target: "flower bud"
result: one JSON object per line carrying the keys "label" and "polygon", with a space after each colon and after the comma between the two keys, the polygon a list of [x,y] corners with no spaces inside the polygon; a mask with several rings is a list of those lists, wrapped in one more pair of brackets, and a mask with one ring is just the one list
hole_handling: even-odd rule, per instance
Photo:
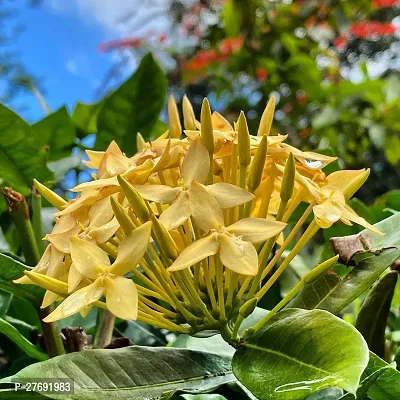
{"label": "flower bud", "polygon": [[135,229],[135,225],[131,219],[127,214],[121,204],[112,196],[111,195],[110,200],[114,215],[119,223],[125,234],[129,234],[131,231]]}
{"label": "flower bud", "polygon": [[261,141],[258,147],[254,157],[251,164],[250,170],[247,181],[247,185],[250,191],[253,192],[258,188],[261,182],[262,176],[264,169],[267,152],[268,146],[268,141],[267,136],[264,136]]}
{"label": "flower bud", "polygon": [[68,284],[46,275],[31,271],[24,271],[24,274],[33,282],[39,286],[57,294],[64,295],[68,294]]}
{"label": "flower bud", "polygon": [[238,121],[238,142],[239,162],[242,167],[246,167],[250,164],[251,160],[250,141],[250,137],[247,123],[245,115],[243,111],[240,114]]}
{"label": "flower bud", "polygon": [[169,128],[169,134],[171,138],[180,138],[182,131],[178,109],[174,98],[171,94],[168,99],[168,106]]}
{"label": "flower bud", "polygon": [[152,229],[154,236],[157,240],[157,245],[162,247],[161,248],[167,256],[174,260],[178,257],[178,252],[177,247],[172,237],[162,224],[153,213],[150,218],[153,224]]}
{"label": "flower bud", "polygon": [[294,186],[295,180],[296,169],[294,157],[292,153],[290,153],[286,163],[284,171],[281,185],[280,196],[282,201],[287,202],[291,197],[293,193]]}
{"label": "flower bud", "polygon": [[273,120],[275,108],[275,97],[272,95],[270,98],[264,111],[261,118],[258,131],[258,136],[269,135],[271,127]]}
{"label": "flower bud", "polygon": [[138,152],[140,152],[144,150],[145,149],[145,145],[146,143],[143,137],[140,133],[141,132],[137,132],[136,143]]}
{"label": "flower bud", "polygon": [[208,151],[210,155],[214,153],[214,140],[212,123],[210,106],[207,98],[204,98],[202,105],[201,112],[201,133],[202,141]]}
{"label": "flower bud", "polygon": [[319,264],[311,270],[306,273],[303,277],[302,279],[306,284],[310,284],[314,282],[323,275],[327,272],[336,264],[339,257],[339,255],[337,255]]}
{"label": "flower bud", "polygon": [[135,214],[136,214],[141,221],[148,221],[150,218],[150,214],[146,204],[144,200],[134,187],[125,179],[120,175],[118,175],[117,178],[120,185]]}
{"label": "flower bud", "polygon": [[49,203],[55,207],[60,210],[64,209],[63,208],[67,203],[67,201],[66,201],[54,192],[45,186],[35,179],[33,181],[35,187],[38,191]]}
{"label": "flower bud", "polygon": [[184,125],[185,129],[190,130],[196,130],[196,121],[195,116],[192,105],[186,95],[184,95],[183,100],[183,109]]}
{"label": "flower bud", "polygon": [[359,175],[352,181],[343,189],[343,193],[345,197],[346,201],[350,199],[364,183],[367,179],[370,173],[370,169],[366,169],[363,173]]}
{"label": "flower bud", "polygon": [[244,318],[246,318],[255,310],[258,300],[258,298],[252,298],[244,303],[240,308],[239,310],[239,314]]}

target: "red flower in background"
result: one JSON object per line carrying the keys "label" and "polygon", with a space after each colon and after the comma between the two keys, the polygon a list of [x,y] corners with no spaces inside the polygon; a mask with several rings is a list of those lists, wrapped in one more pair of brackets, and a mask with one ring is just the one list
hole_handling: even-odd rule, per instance
{"label": "red flower in background", "polygon": [[399,5],[400,1],[398,0],[373,0],[372,3],[373,7],[377,9],[382,8],[388,8],[393,7],[397,5]]}
{"label": "red flower in background", "polygon": [[222,40],[219,46],[219,49],[222,54],[227,55],[233,54],[237,52],[242,48],[244,41],[244,37],[242,36],[239,36],[235,37],[227,38],[223,40]]}
{"label": "red flower in background", "polygon": [[384,36],[385,35],[392,35],[396,32],[396,28],[390,23],[384,23],[376,21],[365,21],[353,24],[350,27],[350,31],[354,36],[367,39],[374,35]]}
{"label": "red flower in background", "polygon": [[344,49],[346,46],[348,42],[347,38],[343,36],[339,36],[341,37],[336,38],[333,43],[333,46],[339,49]]}
{"label": "red flower in background", "polygon": [[256,69],[256,75],[258,80],[261,81],[265,81],[268,77],[268,72],[265,68],[261,68],[261,67]]}
{"label": "red flower in background", "polygon": [[141,46],[142,44],[142,39],[136,38],[126,38],[128,39],[116,40],[111,41],[99,45],[98,50],[101,52],[106,52],[114,49],[121,48],[137,48]]}

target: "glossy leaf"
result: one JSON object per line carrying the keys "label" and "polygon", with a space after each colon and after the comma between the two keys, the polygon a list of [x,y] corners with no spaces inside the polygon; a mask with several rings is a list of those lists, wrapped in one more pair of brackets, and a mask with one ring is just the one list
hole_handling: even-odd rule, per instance
{"label": "glossy leaf", "polygon": [[396,400],[400,398],[400,373],[393,367],[371,352],[370,353],[370,357],[368,365],[362,377],[362,382],[368,383],[367,395],[373,400]]}
{"label": "glossy leaf", "polygon": [[29,341],[10,323],[2,318],[0,318],[0,333],[6,336],[25,352],[28,356],[37,359],[41,361],[48,359],[48,355],[39,349],[33,344]]}
{"label": "glossy leaf", "polygon": [[3,254],[0,254],[0,289],[13,294],[17,296],[22,297],[35,303],[40,303],[42,299],[44,292],[40,287],[32,285],[26,285],[14,284],[12,281],[19,278],[23,275],[23,271],[30,268],[12,258]]}
{"label": "glossy leaf", "polygon": [[25,195],[29,195],[34,177],[42,182],[46,182],[52,179],[52,174],[46,166],[46,151],[42,148],[35,132],[25,121],[12,111],[6,107],[0,104],[0,170],[1,184],[5,186],[9,186]]}
{"label": "glossy leaf", "polygon": [[115,140],[128,155],[132,155],[136,150],[136,135],[139,131],[144,138],[148,138],[156,124],[164,104],[167,83],[164,73],[153,58],[151,54],[147,54],[142,60],[139,67],[134,74],[107,98],[106,98],[98,116],[97,126],[98,130],[96,138],[96,147],[102,149],[106,148],[111,141]]}
{"label": "glossy leaf", "polygon": [[374,225],[385,234],[383,237],[365,230],[356,235],[337,238],[336,245],[338,251],[342,251],[345,259],[353,259],[356,264],[342,280],[334,272],[330,271],[313,283],[305,286],[295,298],[289,303],[287,307],[297,307],[309,309],[320,308],[336,314],[349,304],[356,298],[368,290],[384,271],[396,260],[400,257],[400,252],[395,246],[400,246],[400,236],[398,228],[400,221],[400,212]]}
{"label": "glossy leaf", "polygon": [[[164,393],[178,390],[190,393],[201,393],[235,380],[231,370],[230,359],[212,354],[180,349],[168,348],[155,348],[134,346],[113,350],[87,350],[77,353],[73,353],[51,359],[47,361],[29,366],[12,377],[3,379],[0,383],[11,379],[48,378],[68,377],[74,379],[74,394],[68,398],[82,400],[89,399],[131,399],[158,398]],[[6,392],[9,399],[13,398],[11,392]],[[51,398],[63,398],[53,394]]]}
{"label": "glossy leaf", "polygon": [[357,389],[361,375],[368,362],[368,348],[360,333],[351,325],[323,310],[312,310],[288,309],[274,315],[268,322],[235,353],[233,360],[233,370],[238,379],[260,400],[272,398],[278,400],[298,400],[305,399],[314,392],[329,387],[339,387],[351,393],[355,393]]}
{"label": "glossy leaf", "polygon": [[78,136],[82,137],[88,134],[92,134],[97,132],[97,121],[98,115],[105,101],[101,101],[101,102],[93,104],[87,104],[78,102],[75,107],[72,114],[72,120],[75,125],[78,129],[78,133],[82,133]]}
{"label": "glossy leaf", "polygon": [[355,326],[361,333],[364,337],[371,351],[372,351],[381,358],[385,358],[385,332],[391,304],[398,277],[398,271],[391,271],[382,277],[371,290],[366,297],[358,314]]}
{"label": "glossy leaf", "polygon": [[36,133],[39,146],[48,146],[49,160],[53,161],[63,157],[69,156],[71,152],[76,134],[75,129],[70,116],[65,106],[63,106],[58,110],[48,115],[33,125],[31,126]]}

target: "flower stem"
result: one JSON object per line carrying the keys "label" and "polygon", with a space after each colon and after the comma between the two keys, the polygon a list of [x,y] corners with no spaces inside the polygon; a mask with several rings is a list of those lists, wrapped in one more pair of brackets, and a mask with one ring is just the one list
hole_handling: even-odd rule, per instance
{"label": "flower stem", "polygon": [[[10,188],[4,188],[3,193],[7,202],[10,215],[16,227],[25,259],[28,265],[33,266],[37,264],[40,259],[40,255],[35,238],[30,220],[29,210],[24,197],[19,193],[14,191]],[[53,311],[52,307],[47,307],[39,310],[43,334],[45,341],[47,351],[50,357],[65,354],[65,351],[60,333],[55,322],[47,323],[43,322],[43,319]]]}
{"label": "flower stem", "polygon": [[100,314],[99,324],[95,338],[94,343],[94,347],[99,349],[104,348],[111,343],[112,339],[112,335],[114,327],[115,317],[110,311],[106,310],[101,310],[101,316]]}
{"label": "flower stem", "polygon": [[42,204],[41,199],[41,195],[34,186],[32,192],[32,226],[34,234],[37,247],[41,256],[44,250],[43,242],[42,237],[43,239],[43,231],[41,213]]}

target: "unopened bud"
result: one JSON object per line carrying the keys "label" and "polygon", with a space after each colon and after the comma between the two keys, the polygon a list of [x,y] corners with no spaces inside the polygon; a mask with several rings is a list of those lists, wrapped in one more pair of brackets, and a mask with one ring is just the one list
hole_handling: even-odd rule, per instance
{"label": "unopened bud", "polygon": [[264,111],[261,118],[258,131],[258,136],[269,135],[273,120],[275,109],[275,97],[272,95],[270,98]]}
{"label": "unopened bud", "polygon": [[54,192],[45,186],[35,179],[33,181],[35,187],[38,191],[49,203],[55,207],[60,210],[62,210],[67,203],[64,199]]}
{"label": "unopened bud", "polygon": [[143,137],[140,133],[141,132],[137,132],[136,143],[137,144],[137,148],[138,152],[143,151],[145,148],[146,143]]}
{"label": "unopened bud", "polygon": [[252,298],[244,303],[240,308],[239,310],[239,314],[244,318],[246,318],[255,310],[258,300],[258,298]]}
{"label": "unopened bud", "polygon": [[204,98],[202,105],[201,112],[201,133],[202,141],[205,146],[210,154],[214,154],[214,140],[210,106],[207,98]]}
{"label": "unopened bud", "polygon": [[247,185],[250,191],[253,192],[258,188],[261,182],[264,169],[267,152],[268,146],[268,141],[267,136],[264,136],[261,141],[258,147],[254,157],[251,164],[249,175],[247,181]]}
{"label": "unopened bud", "polygon": [[169,134],[171,138],[180,138],[182,131],[178,109],[174,98],[171,94],[168,99],[168,106],[169,128]]}
{"label": "unopened bud", "polygon": [[46,275],[31,271],[24,271],[24,274],[33,282],[39,286],[54,293],[65,296],[68,292],[68,284],[66,283]]}
{"label": "unopened bud", "polygon": [[172,237],[162,224],[153,213],[151,216],[151,221],[153,222],[152,229],[154,235],[157,240],[157,245],[161,247],[164,252],[168,256],[174,261],[178,256],[178,250],[176,245]]}
{"label": "unopened bud", "polygon": [[183,100],[183,109],[184,125],[185,129],[190,130],[196,130],[196,121],[195,116],[192,105],[186,95],[184,95]]}
{"label": "unopened bud", "polygon": [[285,202],[289,201],[293,193],[295,180],[296,170],[294,157],[292,153],[290,153],[286,163],[284,171],[281,185],[280,196],[281,200]]}
{"label": "unopened bud", "polygon": [[134,212],[141,221],[148,221],[150,218],[150,214],[147,206],[144,200],[135,188],[125,179],[122,176],[118,175],[117,178],[120,185],[124,193]]}
{"label": "unopened bud", "polygon": [[343,193],[346,200],[346,201],[350,199],[364,183],[367,179],[368,178],[370,173],[370,169],[367,169],[353,180],[343,189]]}
{"label": "unopened bud", "polygon": [[111,196],[110,199],[111,204],[113,211],[115,217],[119,223],[125,234],[129,234],[131,231],[135,229],[135,225],[131,219],[127,214],[122,206],[115,198]]}
{"label": "unopened bud", "polygon": [[251,163],[250,137],[247,123],[245,115],[243,111],[240,114],[238,121],[238,142],[239,162],[242,167],[246,167]]}
{"label": "unopened bud", "polygon": [[306,273],[303,277],[302,279],[306,284],[310,284],[314,282],[319,278],[325,274],[327,272],[336,264],[339,257],[339,255],[337,255],[319,264],[311,270]]}

